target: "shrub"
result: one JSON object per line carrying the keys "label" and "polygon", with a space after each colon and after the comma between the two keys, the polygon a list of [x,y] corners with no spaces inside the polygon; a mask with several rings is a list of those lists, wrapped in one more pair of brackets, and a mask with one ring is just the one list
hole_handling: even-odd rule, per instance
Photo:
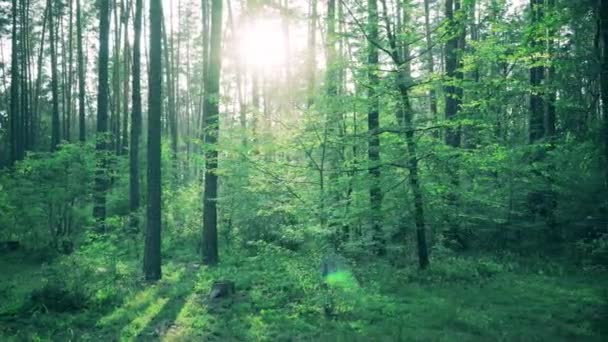
{"label": "shrub", "polygon": [[38,290],[33,291],[30,297],[30,308],[35,311],[41,311],[41,310],[60,313],[77,311],[86,308],[88,299],[82,290],[71,288],[62,282],[50,282]]}

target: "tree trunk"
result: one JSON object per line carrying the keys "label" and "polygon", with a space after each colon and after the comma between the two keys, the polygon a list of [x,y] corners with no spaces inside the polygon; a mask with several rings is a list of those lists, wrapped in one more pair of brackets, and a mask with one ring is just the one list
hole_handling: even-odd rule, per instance
{"label": "tree trunk", "polygon": [[379,84],[378,69],[378,51],[375,45],[378,40],[378,15],[377,0],[368,0],[368,24],[369,36],[367,58],[368,66],[368,78],[369,82],[368,91],[368,113],[367,117],[368,125],[368,152],[370,183],[369,191],[370,199],[370,217],[372,226],[372,230],[376,251],[381,255],[384,249],[384,240],[382,236],[382,193],[380,185],[381,174],[380,165],[379,113],[379,98],[377,92],[377,88]]}
{"label": "tree trunk", "polygon": [[[425,18],[425,34],[427,54],[427,66],[429,74],[431,78],[434,73],[434,62],[433,49],[430,24],[430,0],[424,0]],[[437,108],[437,104],[436,93],[435,88],[431,85],[429,92],[429,107],[432,119],[436,120],[438,119]]]}
{"label": "tree trunk", "polygon": [[602,138],[605,167],[604,171],[605,173],[605,183],[608,188],[608,0],[600,0],[600,6],[599,10],[600,16],[600,39],[602,43],[601,60],[600,89],[601,87],[602,117],[603,117],[602,126]]}
{"label": "tree trunk", "polygon": [[85,63],[82,43],[83,37],[83,29],[81,5],[81,0],[76,0],[76,12],[77,38],[77,51],[78,67],[79,105],[79,139],[82,143],[86,141],[86,122],[85,93],[86,86],[85,73],[86,66],[83,64]]}
{"label": "tree trunk", "polygon": [[51,147],[51,151],[55,151],[60,142],[60,127],[58,89],[57,69],[56,32],[54,25],[55,17],[52,4],[54,0],[48,0],[48,5],[50,13],[49,20],[49,33],[51,61],[51,81],[52,103],[52,128]]}
{"label": "tree trunk", "polygon": [[[551,139],[554,138],[556,131],[556,103],[557,99],[555,87],[556,87],[556,72],[555,68],[556,58],[555,37],[558,33],[552,26],[556,24],[550,23],[551,26],[548,31],[548,40],[547,44],[548,48],[548,53],[550,57],[550,65],[547,69],[547,85],[548,89],[546,114],[544,126],[545,126],[545,136]],[[555,13],[556,9],[555,4],[555,0],[547,0],[547,5],[549,10]]]}
{"label": "tree trunk", "polygon": [[114,151],[118,155],[120,154],[121,146],[121,110],[122,112],[121,103],[121,94],[120,69],[121,27],[119,19],[119,11],[118,0],[114,0],[112,4],[113,5],[114,25],[113,59],[112,70],[113,68],[112,81],[112,92],[111,97],[113,104],[111,114],[111,125]]}
{"label": "tree trunk", "polygon": [[169,41],[166,28],[166,25],[163,21],[163,41],[164,43],[165,75],[168,105],[167,111],[170,137],[171,141],[171,156],[173,164],[173,173],[174,179],[177,177],[178,173],[177,167],[178,139],[176,106],[174,86],[174,79],[173,75],[176,70],[173,70],[172,55],[170,52],[172,48]]}
{"label": "tree trunk", "polygon": [[125,0],[123,3],[123,25],[124,35],[123,60],[124,64],[123,75],[123,103],[122,126],[122,134],[120,154],[126,154],[128,150],[129,140],[128,122],[129,118],[129,79],[131,63],[130,62],[130,51],[128,26],[130,10],[130,0]]}
{"label": "tree trunk", "polygon": [[162,193],[161,184],[161,128],[162,106],[162,41],[162,9],[161,0],[150,0],[150,63],[148,109],[148,169],[147,190],[148,194],[147,213],[147,226],[144,257],[144,272],[146,280],[154,281],[162,278],[161,267],[161,197]]}
{"label": "tree trunk", "polygon": [[97,166],[95,178],[94,203],[93,213],[96,220],[98,231],[102,232],[105,231],[106,204],[106,193],[108,186],[108,180],[106,172],[107,163],[108,119],[108,92],[109,88],[108,79],[109,41],[110,13],[110,0],[98,0],[100,21],[99,32],[99,41],[98,80],[97,105],[97,134],[96,139],[97,161]]}
{"label": "tree trunk", "polygon": [[316,54],[317,10],[317,0],[311,0],[310,5],[310,19],[308,33],[308,45],[307,50],[308,54],[307,59],[307,108],[311,107],[314,101],[314,92],[316,84],[316,79],[315,75],[316,71]]}
{"label": "tree trunk", "polygon": [[412,77],[409,73],[408,61],[402,56],[398,46],[396,37],[391,27],[386,4],[386,0],[381,0],[384,12],[384,18],[389,44],[391,51],[390,56],[396,69],[399,74],[397,78],[397,89],[399,92],[399,109],[397,115],[400,125],[404,128],[405,132],[404,136],[406,145],[409,176],[409,181],[414,199],[414,218],[416,227],[417,245],[419,264],[420,269],[425,269],[429,266],[428,249],[426,238],[426,225],[424,213],[424,202],[422,193],[422,189],[419,178],[419,171],[417,149],[417,143],[414,136],[413,123],[413,113],[409,98],[409,91],[407,82]]}
{"label": "tree trunk", "polygon": [[[543,138],[545,129],[544,126],[544,101],[541,87],[544,76],[544,66],[534,66],[530,68],[530,87],[531,85],[530,102],[529,131],[529,142],[534,143]],[[539,24],[543,18],[543,0],[530,0],[531,11],[532,15],[532,27]],[[533,36],[531,39],[531,46],[534,48],[538,48],[541,44],[538,37]]]}
{"label": "tree trunk", "polygon": [[204,131],[204,141],[207,146],[205,165],[203,216],[202,257],[204,263],[208,265],[215,265],[218,261],[217,230],[217,210],[218,178],[217,173],[218,161],[217,142],[219,135],[219,87],[221,64],[222,13],[222,0],[212,0],[211,16],[210,54],[208,79],[206,80],[204,104],[205,108]]}
{"label": "tree trunk", "polygon": [[33,110],[33,115],[32,132],[31,136],[32,140],[32,146],[36,145],[37,140],[36,134],[39,128],[39,121],[42,115],[39,109],[40,95],[41,91],[42,73],[44,50],[45,34],[47,29],[47,25],[48,19],[50,15],[49,10],[49,5],[47,0],[43,20],[43,24],[41,36],[40,48],[38,53],[37,62],[37,69],[35,87]]}
{"label": "tree trunk", "polygon": [[130,140],[130,176],[129,180],[130,188],[130,208],[131,214],[130,225],[132,230],[136,231],[139,225],[138,212],[140,205],[140,181],[139,148],[142,125],[142,119],[141,86],[140,82],[141,78],[141,68],[140,64],[141,54],[142,4],[142,0],[135,0],[134,36],[133,51],[133,69],[132,86],[133,90],[132,97],[131,134]]}
{"label": "tree trunk", "polygon": [[17,27],[18,5],[17,0],[12,0],[12,26],[11,49],[11,81],[10,104],[10,131],[11,153],[10,160],[11,164],[16,161],[22,159],[20,151],[21,148],[20,143],[21,140],[19,126],[20,119],[19,104],[19,71],[18,40],[17,35],[18,31]]}
{"label": "tree trunk", "polygon": [[73,5],[73,1],[69,0],[69,4],[68,8],[69,12],[68,21],[68,48],[68,62],[67,75],[68,81],[66,86],[67,90],[65,90],[66,94],[66,102],[67,108],[63,108],[66,113],[66,131],[64,134],[68,142],[72,141],[71,140],[72,112],[72,99],[73,77],[74,79],[73,70]]}
{"label": "tree trunk", "polygon": [[[445,7],[445,16],[448,21],[450,30],[449,33],[449,38],[445,45],[445,59],[446,75],[448,84],[445,87],[446,98],[445,99],[445,114],[446,120],[454,120],[459,112],[461,101],[461,92],[459,83],[462,79],[462,73],[458,70],[460,62],[458,54],[462,52],[459,51],[461,38],[463,28],[459,20],[456,19],[456,15],[460,8],[460,0],[446,0]],[[459,129],[451,126],[446,133],[446,144],[453,147],[459,147],[461,138]]]}
{"label": "tree trunk", "polygon": [[21,141],[20,144],[21,148],[20,150],[22,158],[25,154],[25,151],[29,149],[29,125],[31,116],[30,109],[30,103],[29,96],[30,92],[28,83],[29,81],[29,33],[29,0],[22,1],[21,10],[21,20],[22,24],[21,33],[21,45],[20,43],[21,56],[20,60],[21,64],[21,115],[19,124]]}

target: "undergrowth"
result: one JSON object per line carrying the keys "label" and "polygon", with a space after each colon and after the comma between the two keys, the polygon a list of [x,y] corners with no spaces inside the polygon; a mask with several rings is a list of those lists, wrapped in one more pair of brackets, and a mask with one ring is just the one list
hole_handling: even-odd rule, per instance
{"label": "undergrowth", "polygon": [[[173,258],[167,258],[163,280],[155,284],[143,283],[138,266],[137,244],[128,241],[94,240],[68,256],[61,256],[44,268],[31,263],[22,270],[15,268],[1,281],[0,336],[1,340],[117,340],[216,341],[237,340],[266,341],[301,340],[473,341],[504,340],[599,341],[604,338],[607,319],[605,278],[591,277],[581,272],[564,277],[548,272],[531,272],[520,267],[515,259],[463,256],[436,253],[431,270],[423,272],[374,260],[347,263],[338,271],[324,278],[318,270],[324,256],[315,252],[295,252],[266,243],[255,243],[249,249],[225,254],[219,266],[210,269],[197,262],[197,256],[183,251]],[[213,282],[224,279],[235,281],[236,293],[231,297],[217,301],[208,300],[208,294]],[[9,268],[22,255],[14,254],[1,265],[3,270]]]}

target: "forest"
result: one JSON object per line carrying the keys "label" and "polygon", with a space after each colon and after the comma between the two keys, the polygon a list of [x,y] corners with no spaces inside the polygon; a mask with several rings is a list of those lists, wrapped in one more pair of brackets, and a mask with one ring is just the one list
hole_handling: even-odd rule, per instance
{"label": "forest", "polygon": [[0,0],[0,341],[608,341],[608,0]]}

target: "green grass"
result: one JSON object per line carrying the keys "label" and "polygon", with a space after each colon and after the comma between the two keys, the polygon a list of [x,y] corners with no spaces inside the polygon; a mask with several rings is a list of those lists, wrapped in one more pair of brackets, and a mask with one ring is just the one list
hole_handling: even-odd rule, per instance
{"label": "green grass", "polygon": [[[358,264],[324,279],[318,274],[319,255],[294,253],[268,246],[261,246],[256,253],[225,255],[219,267],[209,268],[196,265],[197,255],[187,253],[165,261],[163,280],[155,284],[146,284],[139,280],[138,262],[133,255],[125,255],[121,261],[122,268],[112,271],[113,282],[103,282],[110,275],[106,273],[90,278],[91,285],[86,288],[91,297],[85,310],[68,313],[55,313],[42,310],[18,311],[27,305],[30,292],[44,285],[48,268],[14,254],[0,261],[0,341],[38,340],[133,341],[285,341],[289,340],[318,341],[597,341],[606,340],[607,309],[606,275],[586,274],[579,271],[555,274],[526,270],[497,262],[489,273],[480,271],[488,269],[489,259],[453,258],[434,260],[433,269],[421,274],[414,269],[397,269],[385,263]],[[232,298],[210,301],[207,297],[212,282],[221,279],[234,280],[237,292]],[[446,269],[461,269],[462,274],[446,273]]]}

